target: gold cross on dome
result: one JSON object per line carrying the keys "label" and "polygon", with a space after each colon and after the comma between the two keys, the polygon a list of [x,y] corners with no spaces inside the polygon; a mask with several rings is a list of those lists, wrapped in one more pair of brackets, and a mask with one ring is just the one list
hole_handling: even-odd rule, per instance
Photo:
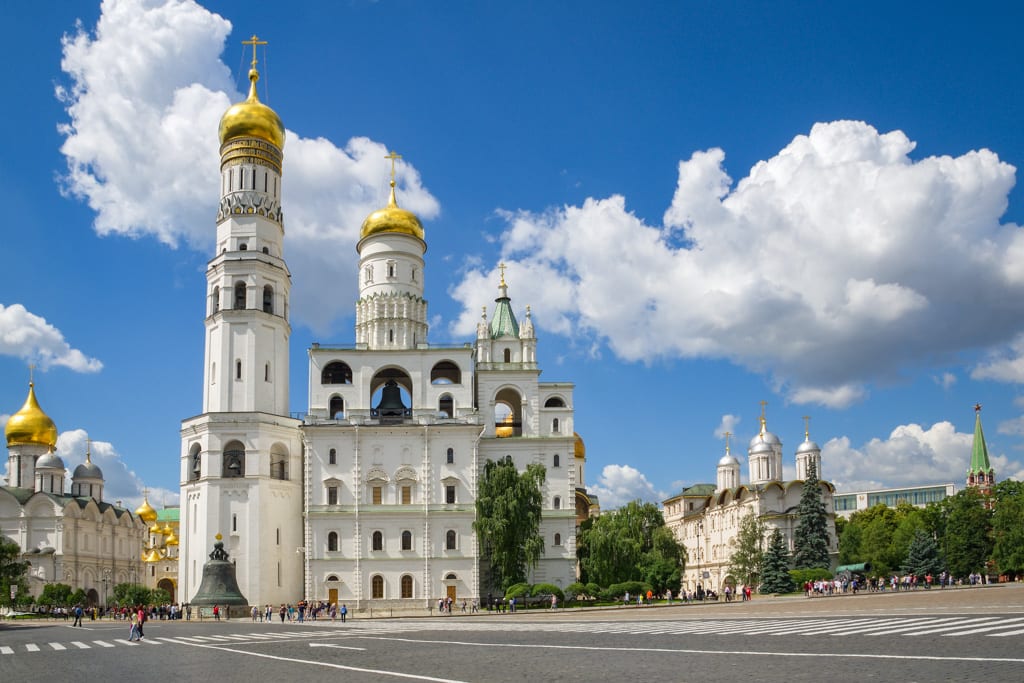
{"label": "gold cross on dome", "polygon": [[506,265],[503,261],[499,263],[500,277],[500,286],[506,286],[504,275],[506,267]]}
{"label": "gold cross on dome", "polygon": [[809,426],[810,416],[803,416],[803,419],[805,423],[805,439],[809,439]]}
{"label": "gold cross on dome", "polygon": [[256,49],[257,45],[266,45],[268,41],[260,41],[254,33],[250,39],[242,42],[242,44],[248,45],[252,45],[253,51],[252,67],[255,68],[257,64],[257,60]]}
{"label": "gold cross on dome", "polygon": [[29,367],[30,373],[30,385],[34,383],[34,371],[36,367],[36,363],[30,363],[28,367]]}
{"label": "gold cross on dome", "polygon": [[389,155],[387,155],[383,158],[391,160],[391,181],[392,187],[395,183],[395,164],[396,160],[403,159],[402,155],[398,155],[396,151],[392,150]]}
{"label": "gold cross on dome", "polygon": [[730,449],[730,443],[729,441],[732,434],[728,431],[724,432],[724,433],[726,444],[726,452],[729,453]]}

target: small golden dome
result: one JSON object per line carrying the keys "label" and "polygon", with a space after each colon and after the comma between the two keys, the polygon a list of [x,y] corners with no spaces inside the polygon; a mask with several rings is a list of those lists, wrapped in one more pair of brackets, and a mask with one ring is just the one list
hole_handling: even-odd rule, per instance
{"label": "small golden dome", "polygon": [[387,206],[372,213],[365,219],[360,232],[360,239],[364,239],[373,235],[381,233],[395,233],[408,235],[424,241],[424,230],[418,218],[411,212],[398,207],[395,192],[395,183],[392,179],[389,201]]}
{"label": "small golden dome", "polygon": [[158,515],[157,511],[151,507],[148,502],[148,498],[147,496],[141,506],[135,510],[135,514],[148,525],[154,522]]}
{"label": "small golden dome", "polygon": [[18,444],[31,444],[47,446],[55,448],[57,441],[57,429],[52,419],[43,412],[38,403],[34,391],[34,384],[30,382],[29,392],[25,403],[20,410],[9,418],[5,430],[8,447]]}
{"label": "small golden dome", "polygon": [[237,138],[255,138],[263,140],[274,145],[279,149],[284,149],[285,129],[279,116],[270,108],[259,101],[256,90],[256,84],[259,78],[259,73],[254,67],[249,70],[250,88],[249,95],[245,101],[232,105],[225,113],[220,121],[219,136],[221,144]]}
{"label": "small golden dome", "polygon": [[586,454],[586,450],[585,445],[582,439],[578,433],[574,432],[574,455],[576,458],[585,459]]}
{"label": "small golden dome", "polygon": [[146,554],[142,556],[142,560],[147,563],[155,563],[161,561],[163,558],[159,551],[155,547]]}
{"label": "small golden dome", "polygon": [[502,422],[502,426],[496,427],[495,434],[496,438],[503,438],[512,437],[514,434],[514,424],[513,417],[510,413]]}
{"label": "small golden dome", "polygon": [[179,541],[172,530],[165,541],[165,546],[179,546]]}

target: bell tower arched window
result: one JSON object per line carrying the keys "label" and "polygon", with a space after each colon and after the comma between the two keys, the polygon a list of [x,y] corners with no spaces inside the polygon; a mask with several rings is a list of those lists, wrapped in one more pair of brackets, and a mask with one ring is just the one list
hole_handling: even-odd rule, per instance
{"label": "bell tower arched window", "polygon": [[234,309],[238,310],[242,310],[246,308],[246,286],[244,282],[237,282],[234,287]]}
{"label": "bell tower arched window", "polygon": [[371,547],[373,551],[383,551],[383,535],[381,531],[374,531],[372,535],[372,543]]}
{"label": "bell tower arched window", "polygon": [[274,297],[273,289],[269,284],[263,287],[263,311],[269,314],[273,314],[273,295]]}
{"label": "bell tower arched window", "polygon": [[245,476],[245,448],[239,441],[231,441],[225,447],[223,453],[223,466],[222,477],[227,478],[239,478]]}

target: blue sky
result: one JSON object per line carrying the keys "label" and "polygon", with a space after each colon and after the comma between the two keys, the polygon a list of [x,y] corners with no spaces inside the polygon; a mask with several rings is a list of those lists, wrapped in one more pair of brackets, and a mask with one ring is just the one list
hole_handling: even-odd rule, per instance
{"label": "blue sky", "polygon": [[180,420],[200,412],[205,265],[212,252],[217,191],[216,125],[226,106],[242,97],[250,53],[240,42],[255,33],[270,43],[260,55],[261,96],[285,122],[285,254],[293,275],[291,410],[306,409],[306,350],[312,342],[351,343],[357,290],[355,241],[362,218],[387,200],[387,148],[400,152],[399,202],[423,217],[428,241],[426,280],[433,342],[470,341],[481,304],[492,304],[502,260],[517,314],[532,305],[544,380],[575,382],[576,427],[589,448],[587,482],[608,508],[637,496],[656,501],[692,483],[712,481],[727,430],[741,459],[766,401],[769,428],[781,437],[789,470],[808,414],[812,438],[823,446],[823,474],[842,489],[964,480],[977,401],[998,477],[1024,476],[1024,232],[1024,196],[1015,179],[1024,158],[1024,80],[1016,33],[1023,11],[1005,3],[724,3],[207,2],[120,0],[102,3],[6,3],[0,13],[9,32],[3,155],[4,266],[0,271],[0,422],[22,405],[33,361],[39,401],[61,430],[59,451],[71,468],[84,458],[86,437],[108,479],[108,498],[135,502],[146,485],[154,503],[176,503]]}

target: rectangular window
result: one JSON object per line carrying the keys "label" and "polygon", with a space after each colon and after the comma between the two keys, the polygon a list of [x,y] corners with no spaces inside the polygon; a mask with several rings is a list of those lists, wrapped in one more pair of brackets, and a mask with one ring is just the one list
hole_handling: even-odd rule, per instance
{"label": "rectangular window", "polygon": [[403,505],[411,505],[411,486],[403,486],[401,490],[401,501]]}
{"label": "rectangular window", "polygon": [[232,532],[237,532],[237,516],[236,514],[232,514]]}
{"label": "rectangular window", "polygon": [[281,540],[280,528],[276,528],[276,544],[280,546]]}
{"label": "rectangular window", "polygon": [[382,487],[376,486],[372,488],[372,504],[377,505],[382,505]]}
{"label": "rectangular window", "polygon": [[456,490],[455,485],[445,485],[445,502],[448,504],[454,504],[456,501]]}
{"label": "rectangular window", "polygon": [[331,486],[327,488],[327,501],[328,505],[338,505],[338,488],[335,486]]}

